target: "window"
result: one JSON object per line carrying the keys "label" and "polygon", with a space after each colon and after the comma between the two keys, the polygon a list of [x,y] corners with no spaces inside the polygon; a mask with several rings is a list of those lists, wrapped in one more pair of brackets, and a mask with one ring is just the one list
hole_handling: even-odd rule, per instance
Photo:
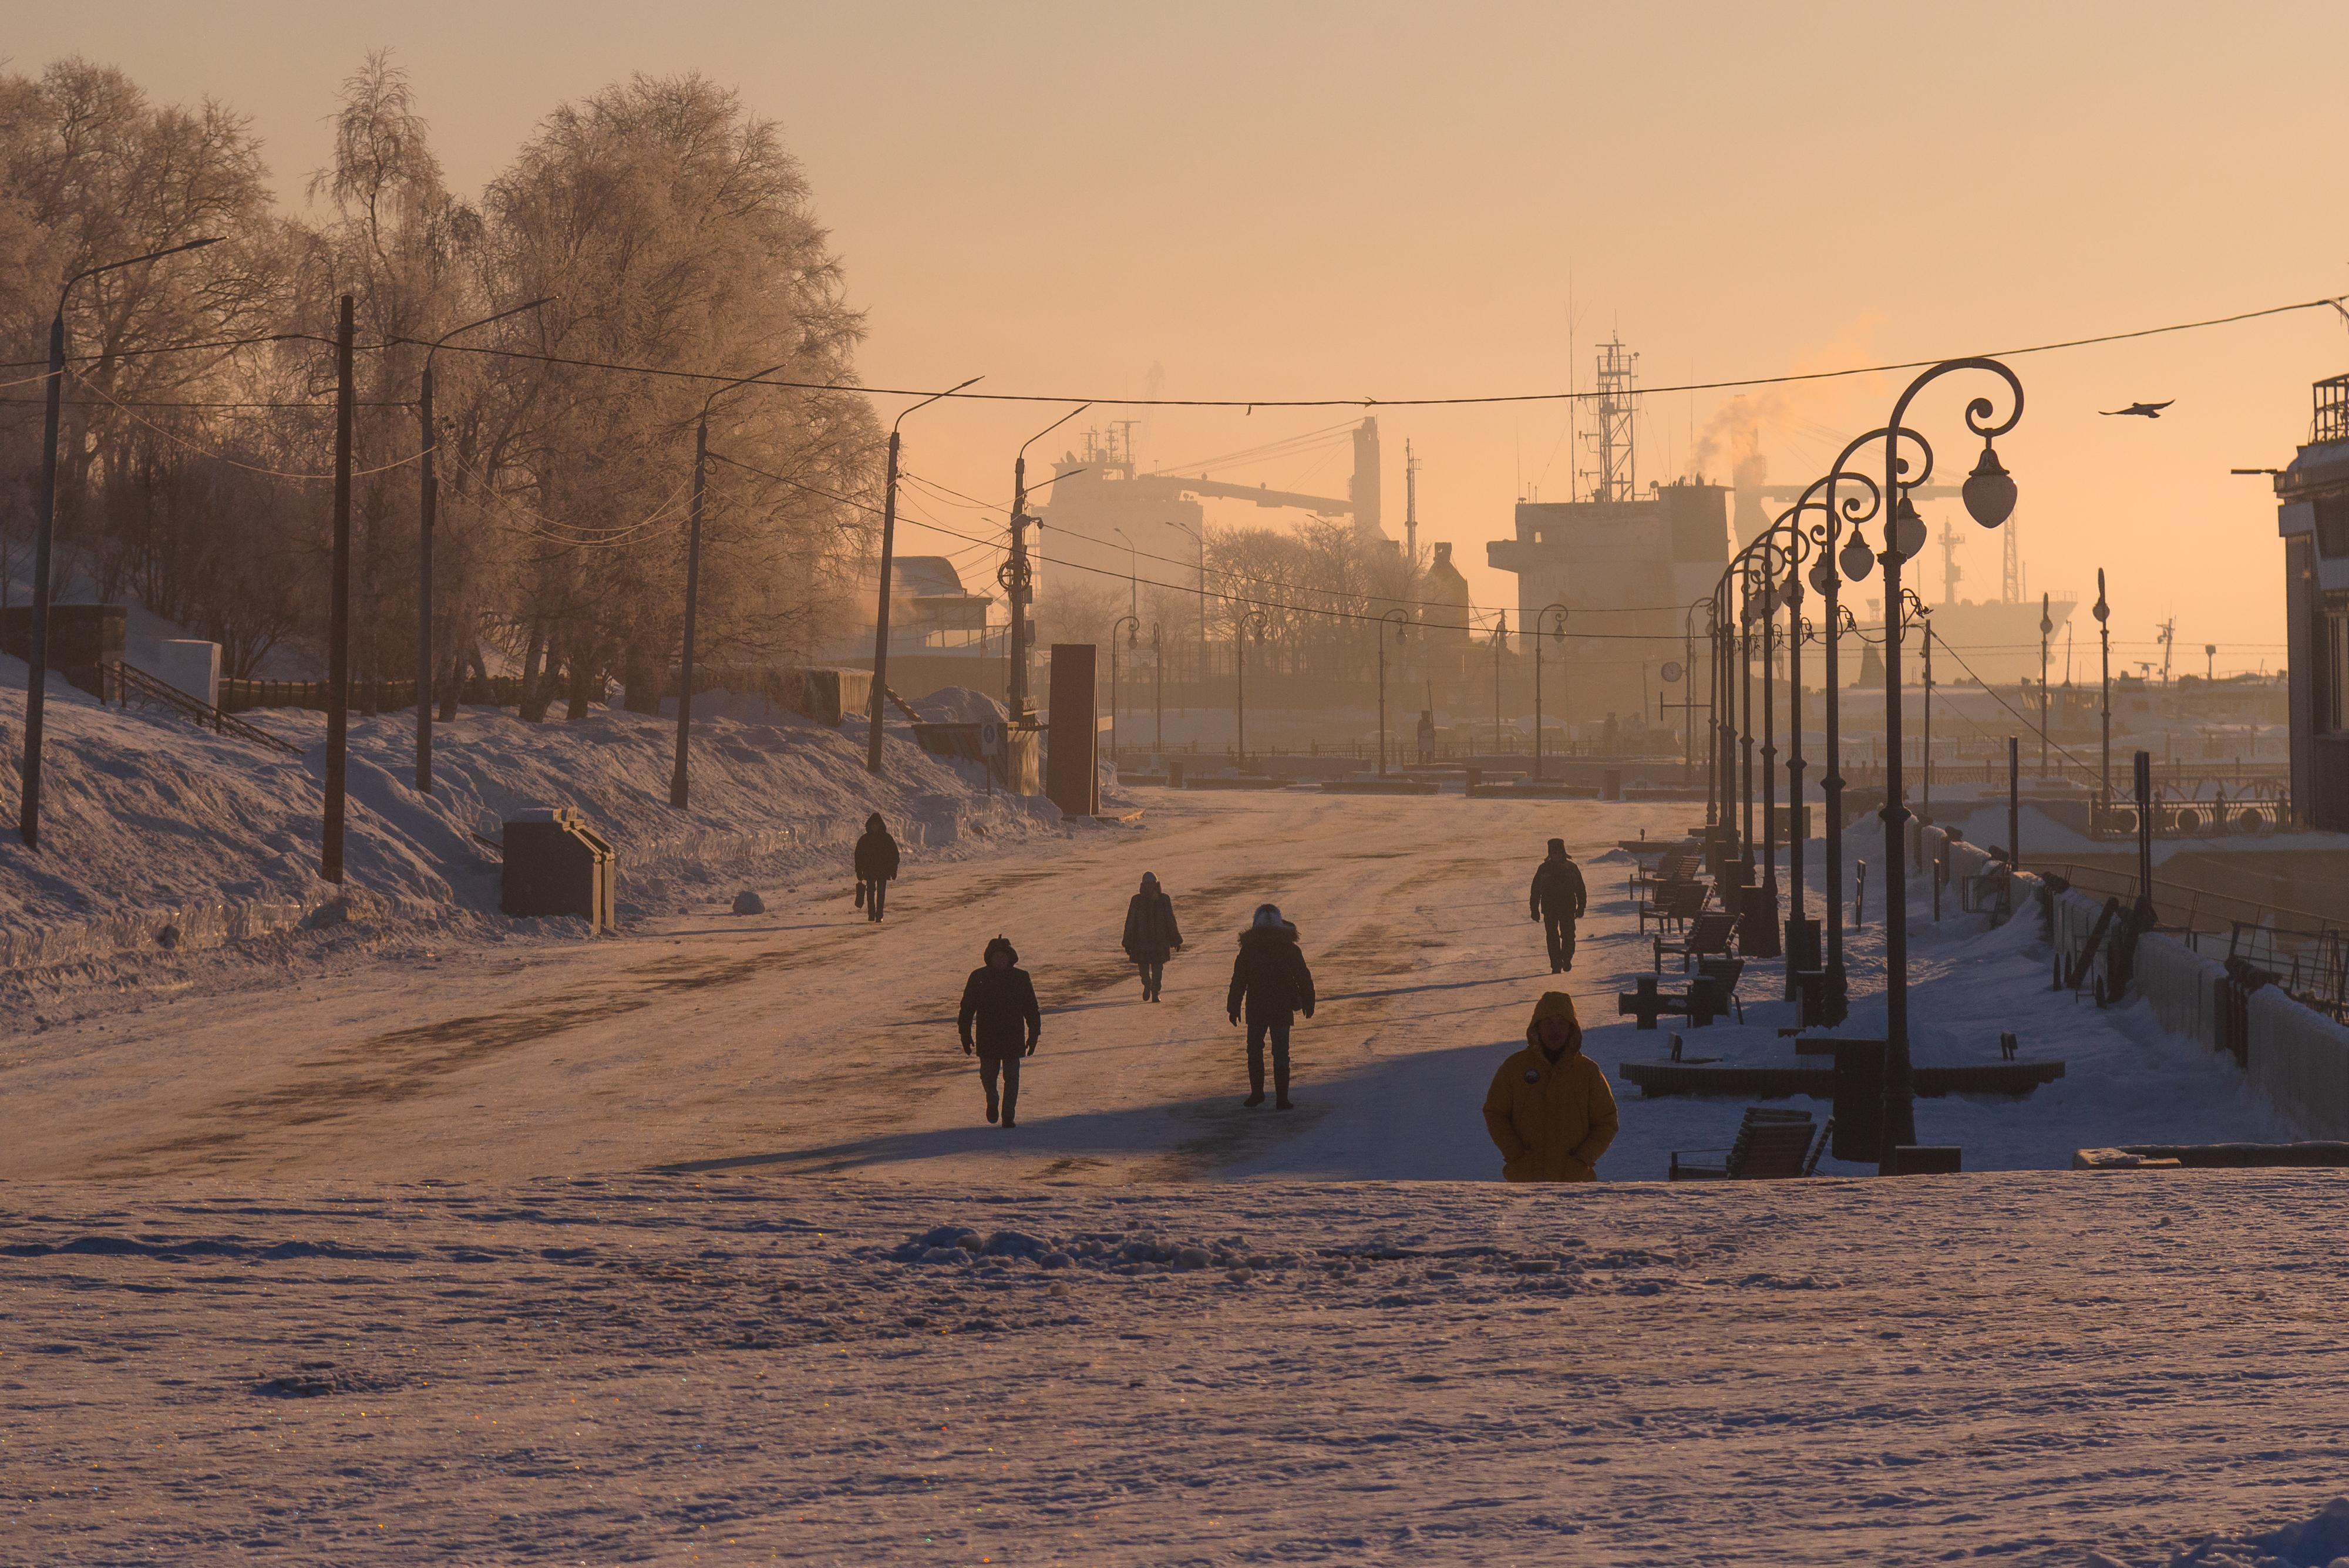
{"label": "window", "polygon": [[2349,558],[2349,493],[2315,496],[2313,501],[2317,545],[2320,555],[2329,559]]}
{"label": "window", "polygon": [[2328,594],[2320,616],[2322,631],[2322,687],[2317,695],[2317,719],[2321,731],[2336,734],[2349,732],[2349,594]]}

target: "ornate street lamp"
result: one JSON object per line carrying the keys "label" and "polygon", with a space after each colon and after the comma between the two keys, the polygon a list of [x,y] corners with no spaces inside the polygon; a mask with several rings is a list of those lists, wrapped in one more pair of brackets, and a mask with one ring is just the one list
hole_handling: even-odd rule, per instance
{"label": "ornate street lamp", "polygon": [[[1694,674],[1692,618],[1700,608],[1710,614],[1713,607],[1713,600],[1708,596],[1692,602],[1685,609],[1683,620],[1682,703],[1684,717],[1684,744],[1683,785],[1689,784],[1689,774],[1693,769]],[[1706,802],[1706,825],[1711,829],[1716,823],[1715,777],[1709,769]],[[1708,706],[1712,702],[1713,693],[1708,690]],[[1712,629],[1709,624],[1707,635],[1710,640]]]}
{"label": "ornate street lamp", "polygon": [[1558,642],[1562,648],[1568,611],[1563,603],[1553,601],[1537,614],[1532,638],[1535,676],[1534,695],[1534,779],[1537,784],[1543,782],[1542,688],[1542,646],[1545,636]]}
{"label": "ornate street lamp", "polygon": [[1899,607],[1901,566],[1923,547],[1925,531],[1908,502],[1905,487],[1924,482],[1925,472],[1906,482],[1899,450],[1908,407],[1929,384],[1958,371],[1981,371],[2002,379],[2013,400],[2004,420],[1993,421],[1997,407],[1987,396],[1970,399],[1962,414],[1969,431],[1983,439],[1982,453],[1961,489],[1968,514],[1983,528],[1997,528],[2013,514],[2017,487],[1993,450],[1995,438],[2011,431],[2023,416],[2023,392],[2018,377],[1996,358],[1974,357],[1944,361],[1920,373],[1901,394],[1888,422],[1884,493],[1898,498],[1881,554],[1888,611],[1884,647],[1886,720],[1885,851],[1887,1058],[1883,1165],[1889,1168],[1894,1147],[1915,1142],[1914,1090],[1908,1011],[1905,806],[1903,783]]}
{"label": "ornate street lamp", "polygon": [[2108,815],[2112,806],[2111,785],[2111,678],[2110,674],[2109,607],[2106,598],[2104,570],[2097,568],[2098,595],[2092,612],[2098,623],[2101,649],[2101,686],[2102,753],[2100,774],[2100,806]]}

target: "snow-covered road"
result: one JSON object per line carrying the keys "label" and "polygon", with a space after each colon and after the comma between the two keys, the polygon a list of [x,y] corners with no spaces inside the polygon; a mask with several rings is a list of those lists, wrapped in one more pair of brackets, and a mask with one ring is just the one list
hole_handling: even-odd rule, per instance
{"label": "snow-covered road", "polygon": [[[0,1178],[185,1177],[506,1180],[674,1166],[992,1182],[1064,1178],[1120,1183],[1216,1178],[1486,1179],[1497,1169],[1477,1111],[1488,1080],[1551,978],[1525,890],[1545,837],[1563,834],[1585,864],[1594,902],[1571,980],[1593,1056],[1606,1065],[1665,1054],[1667,1037],[1617,1019],[1614,998],[1651,960],[1628,903],[1619,838],[1679,834],[1701,807],[1154,792],[1140,826],[1100,825],[984,858],[911,863],[878,928],[851,909],[845,877],[767,892],[769,914],[646,921],[623,937],[564,946],[447,942],[437,953],[294,965],[259,987],[236,965],[222,986],[152,994],[61,1026],[0,1036],[0,1094],[13,1113]],[[2070,1075],[2023,1102],[1925,1101],[1920,1137],[1964,1146],[1969,1168],[2062,1168],[2083,1145],[2293,1137],[2223,1057],[2158,1033],[2137,1008],[2110,1012],[2048,992],[2032,919],[1991,932],[1973,917],[1932,924],[1920,907],[1915,939],[1915,1020],[1920,1061],[1992,1061],[2001,1030],[2016,1030],[2027,1055],[2064,1057]],[[1268,898],[1299,924],[1325,1004],[1296,1034],[1299,1111],[1243,1110],[1243,1040],[1222,1014],[1235,932]],[[963,978],[997,931],[1014,939],[1049,1010],[1014,1132],[988,1126],[952,1022]],[[1621,1085],[1625,1133],[1600,1169],[1612,1180],[1661,1178],[1671,1151],[1725,1146],[1739,1113],[1723,1101],[1643,1101]],[[1173,892],[1189,946],[1169,967],[1165,1003],[1147,1006],[1116,945],[1128,894],[1148,868]],[[1775,965],[1754,964],[1744,980],[1745,1023],[1688,1033],[1692,1053],[1791,1063]],[[1877,1033],[1880,910],[1851,945],[1857,1003],[1845,1033]]]}

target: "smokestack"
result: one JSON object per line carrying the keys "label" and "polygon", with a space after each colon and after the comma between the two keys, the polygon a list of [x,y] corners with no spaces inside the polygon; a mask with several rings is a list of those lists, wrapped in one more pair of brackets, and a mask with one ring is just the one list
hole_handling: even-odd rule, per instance
{"label": "smokestack", "polygon": [[1353,433],[1354,472],[1348,489],[1357,531],[1382,537],[1381,492],[1380,445],[1375,417],[1365,418]]}

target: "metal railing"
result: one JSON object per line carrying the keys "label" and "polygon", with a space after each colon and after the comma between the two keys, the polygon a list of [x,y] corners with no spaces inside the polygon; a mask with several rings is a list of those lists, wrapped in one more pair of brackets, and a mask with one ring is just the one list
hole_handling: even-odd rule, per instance
{"label": "metal railing", "polygon": [[114,669],[120,705],[127,710],[133,699],[166,707],[221,734],[236,738],[292,756],[301,756],[301,748],[259,727],[228,714],[221,709],[125,663],[115,664]]}

